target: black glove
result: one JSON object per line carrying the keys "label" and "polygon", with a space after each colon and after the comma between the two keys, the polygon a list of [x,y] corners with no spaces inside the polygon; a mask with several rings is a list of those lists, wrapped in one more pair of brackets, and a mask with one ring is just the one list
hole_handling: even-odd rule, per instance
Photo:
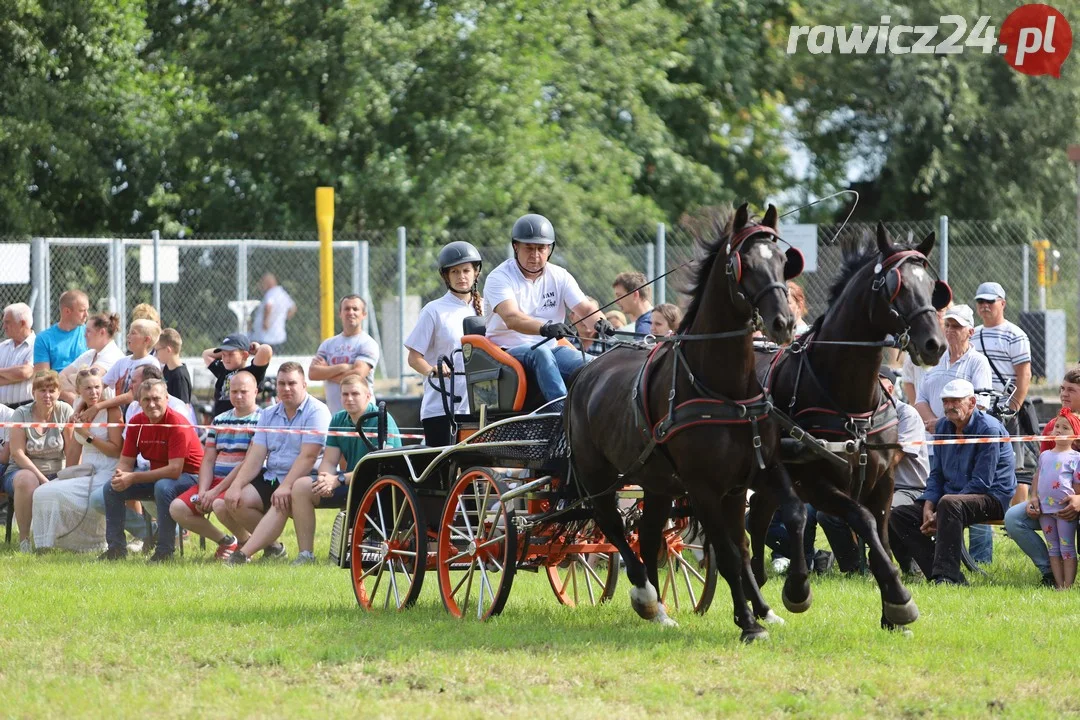
{"label": "black glove", "polygon": [[540,335],[546,338],[558,339],[569,336],[575,336],[576,332],[572,326],[566,323],[560,322],[549,321],[542,326],[539,331]]}
{"label": "black glove", "polygon": [[595,323],[594,328],[598,337],[613,337],[616,331],[613,325],[605,318],[601,318]]}

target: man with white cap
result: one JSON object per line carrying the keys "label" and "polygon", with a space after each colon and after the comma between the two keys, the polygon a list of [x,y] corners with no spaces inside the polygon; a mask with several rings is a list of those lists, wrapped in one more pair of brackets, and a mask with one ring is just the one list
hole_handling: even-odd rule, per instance
{"label": "man with white cap", "polygon": [[[925,491],[914,504],[895,508],[889,519],[890,542],[894,548],[900,547],[913,558],[927,578],[938,583],[967,584],[960,570],[963,528],[972,524],[1002,519],[1015,490],[1014,454],[1010,443],[994,440],[986,443],[936,446]],[[972,383],[964,379],[953,379],[939,392],[945,415],[937,424],[934,432],[938,439],[953,437],[1008,438],[1008,433],[999,421],[978,408]]]}
{"label": "man with white cap", "polygon": [[[977,311],[984,324],[975,330],[972,345],[987,358],[992,371],[993,389],[1006,394],[1012,393],[1008,406],[1015,416],[1007,419],[1004,424],[1011,435],[1036,435],[1039,424],[1032,405],[1027,396],[1031,380],[1031,358],[1029,338],[1017,325],[1005,319],[1005,290],[998,282],[986,282],[979,285],[975,297]],[[1023,485],[1019,489],[1017,502],[1025,501],[1030,480],[1038,461],[1037,447],[1018,444],[1013,448],[1019,453],[1017,470]]]}

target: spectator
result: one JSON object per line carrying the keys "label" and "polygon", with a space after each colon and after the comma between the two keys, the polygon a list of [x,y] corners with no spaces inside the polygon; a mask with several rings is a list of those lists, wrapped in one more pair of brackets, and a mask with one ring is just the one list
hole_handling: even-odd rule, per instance
{"label": "spectator", "polygon": [[[765,543],[772,551],[772,563],[774,572],[781,574],[787,571],[790,565],[790,560],[795,554],[792,538],[783,522],[779,511],[775,511],[766,533]],[[806,522],[802,539],[805,558],[810,570],[818,574],[825,574],[830,570],[835,562],[834,554],[826,550],[815,549],[816,535],[819,515],[811,504],[803,504],[806,511]],[[747,513],[745,522],[749,523],[749,514]]]}
{"label": "spectator", "polygon": [[504,261],[491,272],[485,284],[485,296],[493,310],[487,334],[491,341],[503,347],[525,367],[530,383],[536,383],[545,401],[549,402],[566,395],[566,381],[585,362],[579,350],[545,341],[576,335],[590,338],[595,336],[593,329],[586,327],[575,329],[565,322],[567,310],[572,310],[579,317],[587,317],[597,310],[597,306],[588,300],[571,274],[563,268],[548,263],[556,241],[553,225],[543,216],[530,214],[517,219],[511,231],[513,258]]}
{"label": "spectator", "polygon": [[[30,534],[32,519],[32,505],[34,493],[38,488],[54,479],[66,463],[75,464],[79,456],[79,446],[72,441],[72,429],[51,427],[41,430],[31,428],[13,429],[10,433],[10,462],[0,485],[0,489],[12,499],[19,532],[19,552],[31,552]],[[51,370],[36,373],[32,383],[33,402],[16,409],[10,421],[18,423],[69,423],[74,412],[70,405],[59,400],[60,385],[57,373]]]}
{"label": "spectator", "polygon": [[662,337],[675,334],[678,330],[682,320],[683,314],[681,310],[675,305],[668,303],[658,305],[654,308],[651,314],[652,319],[650,333],[656,337]]}
{"label": "spectator", "polygon": [[181,361],[182,339],[179,332],[172,328],[164,328],[154,348],[156,357],[162,366],[162,370],[170,395],[179,399],[186,404],[191,404],[192,382],[188,368]]}
{"label": "spectator", "polygon": [[[205,364],[216,380],[212,413],[215,417],[232,409],[230,397],[230,378],[240,371],[245,370],[255,378],[257,384],[261,385],[273,356],[273,350],[269,345],[254,343],[243,333],[236,333],[227,336],[218,348],[204,350],[202,356]],[[251,356],[251,363],[245,365]]]}
{"label": "spectator", "polygon": [[[124,538],[125,500],[154,498],[159,526],[158,542],[150,562],[155,563],[171,561],[174,553],[176,528],[169,511],[172,501],[197,482],[197,475],[204,454],[194,430],[183,416],[168,406],[167,385],[162,379],[145,380],[139,390],[141,411],[134,416],[128,426],[121,457],[112,479],[104,488],[107,550],[100,557],[108,561],[126,558],[127,550]],[[149,462],[150,470],[135,471],[136,458],[140,455]]]}
{"label": "spectator", "polygon": [[261,287],[264,293],[263,298],[254,314],[252,326],[252,338],[258,343],[270,345],[275,352],[282,353],[286,339],[286,321],[295,315],[297,308],[295,302],[284,288],[279,285],[274,274],[267,272],[261,277]]}
{"label": "spectator", "polygon": [[138,320],[148,320],[154,322],[160,327],[161,325],[161,319],[158,311],[153,305],[146,303],[139,303],[133,308],[130,321],[134,322]]}
{"label": "spectator", "polygon": [[[279,368],[277,376],[278,403],[264,411],[260,428],[255,434],[240,470],[235,479],[222,498],[215,500],[213,506],[215,513],[227,527],[234,528],[239,523],[251,532],[250,539],[227,560],[231,564],[245,564],[257,551],[265,549],[264,557],[285,559],[288,553],[278,540],[291,513],[291,497],[294,484],[300,479],[309,477],[320,461],[331,417],[326,405],[308,394],[302,366],[294,362],[285,362]],[[274,428],[309,432],[302,434],[273,432]]]}
{"label": "spectator", "polygon": [[1077,566],[1076,545],[1077,519],[1067,520],[1058,516],[1057,511],[1075,492],[1076,478],[1080,453],[1072,448],[1070,437],[1080,436],[1080,418],[1067,408],[1063,408],[1055,421],[1050,434],[1057,437],[1053,448],[1043,451],[1032,482],[1034,491],[1028,503],[1031,513],[1040,512],[1039,521],[1049,547],[1049,559],[1056,589],[1068,589],[1075,581]]}
{"label": "spectator", "polygon": [[[977,311],[984,324],[975,330],[973,344],[989,361],[994,389],[1007,395],[1011,393],[1009,408],[1015,414],[1005,419],[1005,426],[1011,435],[1033,435],[1039,425],[1033,405],[1027,397],[1031,381],[1031,357],[1029,340],[1024,331],[1003,316],[1006,306],[1005,291],[997,282],[985,282],[978,287],[975,298]],[[1033,444],[1015,443],[1014,448],[1017,452],[1018,489],[1016,501],[1021,502],[1026,499],[1028,486],[1038,461],[1038,448]]]}
{"label": "spectator", "polygon": [[7,339],[0,343],[0,402],[13,409],[32,402],[32,379],[34,372],[33,356],[36,336],[32,329],[32,313],[30,307],[24,303],[15,303],[4,308],[3,319],[3,329]]}
{"label": "spectator", "polygon": [[145,365],[159,367],[159,361],[150,354],[160,335],[160,327],[151,320],[139,319],[131,323],[127,337],[127,344],[131,355],[125,356],[116,361],[106,373],[103,379],[104,387],[113,389],[114,396],[100,401],[93,406],[79,411],[78,418],[80,422],[90,422],[102,408],[118,407],[124,410],[135,401],[132,389],[131,376],[135,368]]}
{"label": "spectator", "polygon": [[[1013,451],[1009,442],[991,442],[984,444],[938,446],[933,456],[926,489],[915,504],[897,507],[890,516],[889,529],[892,546],[911,555],[927,578],[937,583],[968,584],[960,569],[962,530],[967,525],[1003,518],[1016,487]],[[942,437],[949,435],[1008,438],[1008,433],[1000,422],[977,407],[972,382],[960,378],[949,381],[940,392],[946,415],[935,426],[935,436]]]}
{"label": "spectator", "polygon": [[[257,405],[258,385],[253,375],[241,370],[233,376],[230,383],[230,398],[233,408],[214,418],[205,445],[205,450],[199,473],[198,484],[185,492],[172,502],[169,513],[180,526],[197,533],[217,544],[215,558],[225,561],[238,547],[237,537],[223,532],[211,523],[205,516],[212,511],[214,500],[220,497],[234,482],[251,441],[252,433],[235,427],[258,427],[262,411]],[[250,535],[240,527],[237,532],[245,542]]]}
{"label": "spectator", "polygon": [[[425,378],[420,416],[424,430],[425,444],[432,447],[448,445],[456,441],[451,426],[468,419],[469,405],[464,379],[454,383],[444,382],[447,392],[452,391],[461,398],[456,404],[451,401],[453,418],[447,416],[442,392],[433,385],[440,382],[439,378],[452,372],[464,373],[460,353],[453,352],[461,347],[464,319],[483,315],[483,301],[479,293],[478,284],[482,266],[481,256],[474,246],[464,241],[454,241],[441,248],[438,260],[439,272],[448,292],[425,305],[415,326],[405,341],[409,366]],[[439,364],[439,358],[453,357],[453,368]],[[333,415],[335,419],[341,414],[342,410]],[[370,389],[365,396],[371,397]]]}
{"label": "spectator", "polygon": [[[921,382],[926,373],[933,368],[928,368],[914,364],[909,353],[905,353],[902,365],[902,377],[901,388],[904,402],[910,405],[914,405],[917,397],[917,387]],[[944,331],[944,315],[952,306],[951,301],[948,306],[937,311],[938,321]]]}
{"label": "spectator", "polygon": [[[76,374],[83,369],[93,366],[99,367],[103,376],[124,355],[113,339],[120,326],[120,317],[115,314],[98,314],[89,318],[86,328],[86,339],[88,350],[60,372],[61,386],[61,399],[74,405],[77,392],[75,385]],[[104,388],[103,398],[113,397],[113,388]]]}
{"label": "spectator", "polygon": [[794,333],[796,337],[803,334],[809,330],[809,326],[805,319],[808,311],[804,290],[799,284],[791,280],[787,281],[789,307],[796,320],[795,324]]}
{"label": "spectator", "polygon": [[[609,342],[598,338],[572,337],[567,339],[575,347],[591,356],[598,356],[610,348]],[[578,328],[594,325],[599,320],[608,322],[606,316],[597,310],[590,314],[592,316],[583,316],[572,309],[569,313],[569,321],[573,327]],[[600,303],[594,298],[587,295],[586,300],[592,306],[598,308]],[[613,325],[610,330],[614,332]]]}
{"label": "spectator", "polygon": [[[34,495],[32,525],[35,545],[38,549],[55,548],[79,552],[100,551],[104,542],[105,523],[102,514],[89,512],[92,496],[99,495],[114,473],[123,446],[122,415],[118,407],[101,410],[93,419],[94,424],[110,423],[110,427],[74,428],[73,445],[81,447],[81,464],[74,468],[70,463],[64,472],[70,476],[61,482],[50,482],[38,488]],[[100,400],[104,390],[102,370],[95,365],[80,369],[75,377],[75,385],[85,406],[92,406]]]}
{"label": "spectator", "polygon": [[605,313],[605,316],[614,329],[619,330],[623,329],[627,327],[627,319],[623,312],[619,310],[610,310]]}
{"label": "spectator", "polygon": [[[898,400],[894,400],[899,423],[898,432],[902,455],[893,471],[893,491],[891,509],[915,503],[925,490],[930,468],[925,429],[919,414],[912,406]],[[818,520],[836,557],[836,561],[841,571],[846,573],[865,572],[867,568],[865,555],[861,543],[858,545],[849,525],[842,519],[836,516],[819,513]],[[887,394],[893,397],[897,373],[884,364],[879,370],[880,383]],[[898,563],[904,572],[911,573],[914,568],[911,558],[900,549],[893,547]]]}
{"label": "spectator", "polygon": [[34,346],[34,372],[50,370],[60,372],[76,358],[87,350],[85,331],[89,305],[86,294],[78,290],[69,290],[60,295],[60,321],[38,334]]}
{"label": "spectator", "polygon": [[331,413],[337,413],[343,408],[340,396],[340,380],[351,374],[359,374],[367,382],[372,395],[374,395],[374,369],[380,357],[380,350],[375,340],[362,329],[362,324],[367,315],[365,301],[357,295],[347,295],[340,300],[339,313],[342,324],[342,332],[322,342],[309,367],[309,373],[312,380],[323,381],[327,407]]}
{"label": "spectator", "polygon": [[652,289],[643,273],[632,271],[617,274],[612,287],[617,301],[618,306],[625,314],[627,319],[634,323],[633,331],[644,335],[651,333],[652,295]]}
{"label": "spectator", "polygon": [[[1008,535],[1032,561],[1041,574],[1043,585],[1053,586],[1055,581],[1051,569],[1046,543],[1039,536],[1039,513],[1033,511],[1028,503],[1019,503],[1011,506],[1005,514],[1004,525]],[[1074,413],[1080,413],[1080,366],[1075,366],[1066,371],[1059,389],[1059,398],[1063,409],[1067,408]],[[1074,494],[1069,496],[1058,512],[1058,517],[1068,520],[1075,520],[1080,509],[1080,495]],[[1047,423],[1041,434],[1050,435],[1056,418]],[[1040,449],[1044,451],[1053,448],[1053,441],[1044,441]],[[1080,450],[1080,440],[1073,444],[1074,449]]]}
{"label": "spectator", "polygon": [[[294,566],[314,562],[314,539],[316,523],[315,509],[320,506],[343,507],[347,498],[353,471],[360,460],[368,451],[368,447],[358,435],[354,437],[329,436],[316,477],[299,477],[292,488],[292,514],[299,550]],[[364,380],[357,375],[349,375],[341,381],[341,390],[344,409],[331,418],[330,431],[352,432],[357,430],[360,416],[378,409]],[[400,447],[399,430],[392,416],[387,414],[388,447]],[[378,428],[376,417],[366,420],[360,430],[375,434]],[[343,461],[345,471],[339,470]]]}

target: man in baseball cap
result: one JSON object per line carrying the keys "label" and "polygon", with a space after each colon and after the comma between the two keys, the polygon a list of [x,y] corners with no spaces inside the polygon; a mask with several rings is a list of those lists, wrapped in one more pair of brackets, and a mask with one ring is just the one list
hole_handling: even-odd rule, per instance
{"label": "man in baseball cap", "polygon": [[950,380],[939,392],[945,415],[934,428],[937,439],[955,436],[991,437],[991,442],[980,444],[939,445],[935,449],[925,490],[915,504],[894,508],[889,520],[890,540],[894,547],[899,546],[913,558],[927,578],[938,583],[967,584],[960,570],[964,526],[1003,519],[1016,487],[1014,456],[1011,443],[995,439],[1009,437],[1001,422],[977,408],[973,384],[965,379],[958,378]]}
{"label": "man in baseball cap", "polygon": [[1005,291],[1001,284],[994,282],[984,282],[978,286],[975,297],[976,301],[981,300],[992,302],[999,300],[1005,300],[1006,296]]}

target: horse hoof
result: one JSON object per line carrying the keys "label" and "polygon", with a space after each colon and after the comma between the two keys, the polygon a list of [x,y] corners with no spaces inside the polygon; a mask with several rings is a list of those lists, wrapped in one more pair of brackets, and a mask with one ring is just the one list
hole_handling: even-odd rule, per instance
{"label": "horse hoof", "polygon": [[740,639],[742,643],[749,644],[760,641],[764,641],[769,639],[769,632],[763,628],[758,628],[751,630],[744,630],[741,635]]}
{"label": "horse hoof", "polygon": [[802,613],[807,611],[812,605],[812,591],[807,593],[806,597],[803,601],[799,602],[792,601],[788,596],[786,592],[782,592],[782,600],[785,607],[789,612],[796,613]]}
{"label": "horse hoof", "polygon": [[883,602],[883,613],[886,619],[893,624],[900,626],[912,623],[919,618],[919,611],[913,599],[901,604],[894,604],[887,602]]}
{"label": "horse hoof", "polygon": [[774,611],[770,609],[767,613],[761,620],[766,623],[771,624],[781,625],[785,624],[785,620],[781,617],[777,615]]}
{"label": "horse hoof", "polygon": [[665,627],[678,627],[678,623],[667,615],[663,605],[660,605],[658,614],[651,621]]}
{"label": "horse hoof", "polygon": [[647,581],[644,587],[640,588],[636,587],[632,587],[630,591],[631,603],[633,610],[643,619],[652,621],[658,618],[662,610],[655,588]]}

